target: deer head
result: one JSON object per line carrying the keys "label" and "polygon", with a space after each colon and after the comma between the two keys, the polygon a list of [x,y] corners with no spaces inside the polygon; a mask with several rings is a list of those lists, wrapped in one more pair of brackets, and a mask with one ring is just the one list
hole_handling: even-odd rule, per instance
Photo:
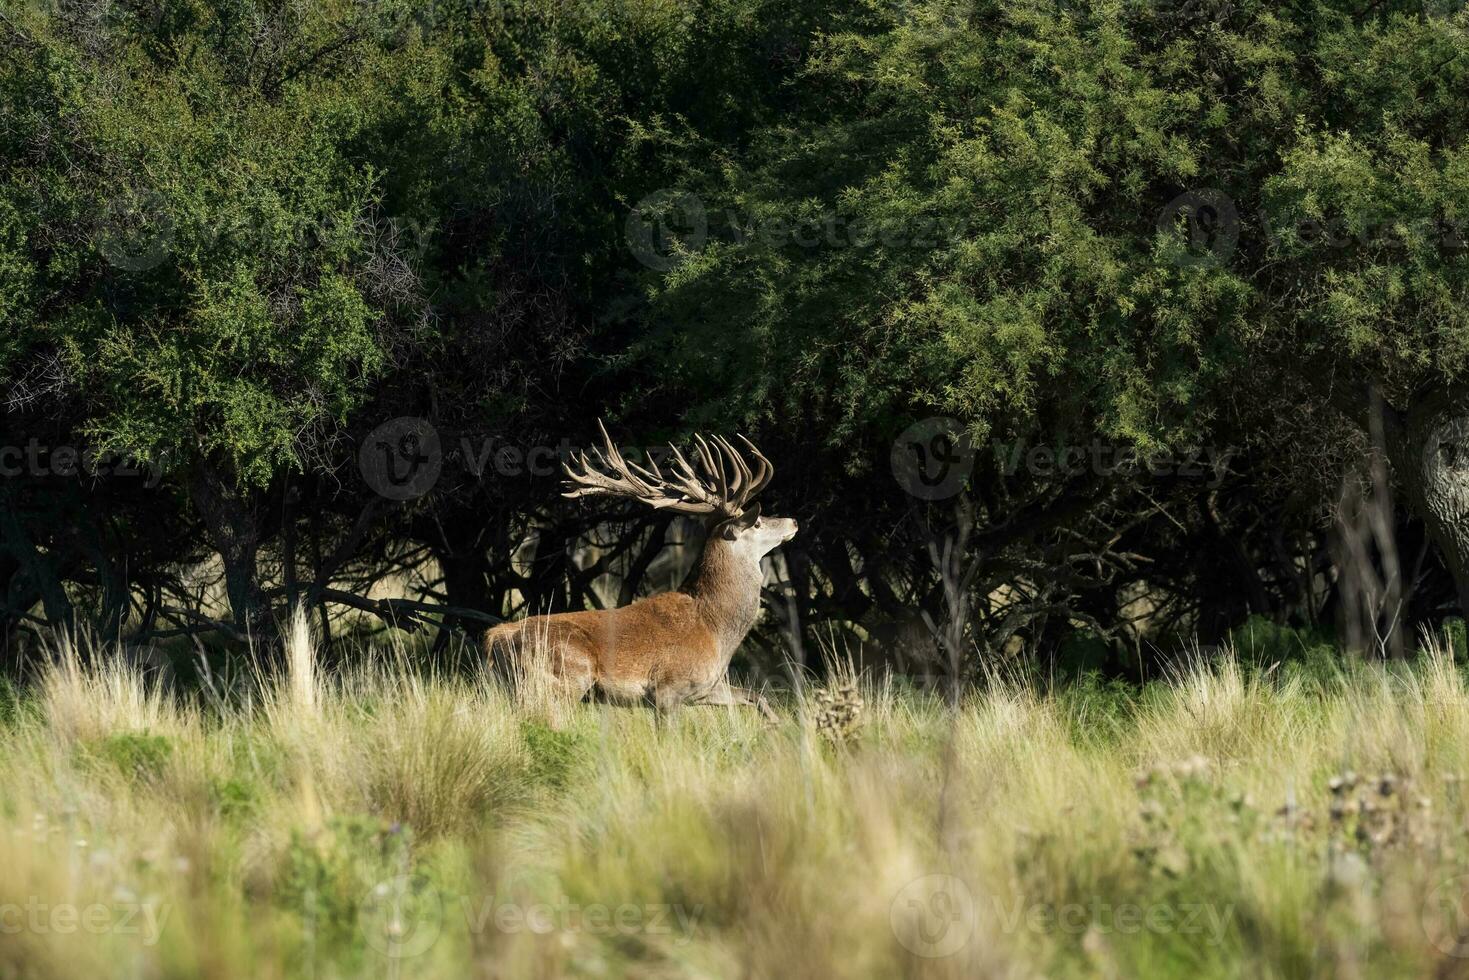
{"label": "deer head", "polygon": [[719,435],[707,440],[702,435],[695,435],[695,466],[678,448],[670,443],[672,458],[667,474],[653,459],[645,466],[625,459],[599,420],[598,425],[604,444],[601,449],[574,454],[564,468],[568,482],[563,497],[611,496],[632,498],[656,509],[703,517],[711,537],[737,543],[748,549],[756,560],[796,534],[796,521],[786,518],[762,518],[760,504],[753,500],[773,478],[774,467],[746,437],[737,436],[754,461],[753,467],[732,443]]}

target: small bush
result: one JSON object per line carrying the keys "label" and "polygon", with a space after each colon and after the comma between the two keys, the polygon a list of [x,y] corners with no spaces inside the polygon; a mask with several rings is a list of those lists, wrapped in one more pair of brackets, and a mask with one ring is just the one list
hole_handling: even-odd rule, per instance
{"label": "small bush", "polygon": [[584,754],[583,740],[576,731],[555,729],[542,720],[529,718],[522,721],[520,731],[528,752],[527,773],[531,781],[555,791],[564,790],[570,782]]}
{"label": "small bush", "polygon": [[115,767],[126,776],[145,779],[155,778],[160,775],[174,753],[173,741],[169,737],[145,732],[120,732],[83,745],[80,750],[83,755]]}
{"label": "small bush", "polygon": [[8,677],[0,675],[0,726],[7,726],[12,725],[19,719],[21,712],[21,693]]}
{"label": "small bush", "polygon": [[223,778],[213,780],[210,784],[210,795],[212,803],[221,814],[227,817],[249,814],[257,808],[260,795],[258,787],[251,781],[241,778]]}
{"label": "small bush", "polygon": [[1105,672],[1114,665],[1115,659],[1113,645],[1110,641],[1089,631],[1077,630],[1064,635],[1058,645],[1054,666],[1058,679],[1072,679],[1091,673]]}
{"label": "small bush", "polygon": [[330,818],[325,826],[313,832],[294,830],[277,885],[276,900],[290,911],[309,917],[328,939],[349,942],[357,938],[358,914],[363,902],[379,884],[397,879],[410,869],[413,840],[411,828],[374,817],[351,816]]}
{"label": "small bush", "polygon": [[1253,615],[1229,634],[1229,642],[1242,665],[1264,668],[1277,664],[1294,662],[1310,668],[1320,664],[1335,664],[1340,662],[1340,654],[1329,631],[1321,628],[1299,628],[1278,624],[1263,616]]}
{"label": "small bush", "polygon": [[1447,640],[1454,660],[1461,663],[1469,659],[1469,634],[1466,634],[1466,624],[1464,619],[1455,617],[1444,622],[1443,633]]}

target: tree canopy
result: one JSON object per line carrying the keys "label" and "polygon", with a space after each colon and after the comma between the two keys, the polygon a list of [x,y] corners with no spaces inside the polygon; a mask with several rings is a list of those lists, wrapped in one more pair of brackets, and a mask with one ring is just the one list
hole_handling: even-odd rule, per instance
{"label": "tree canopy", "polygon": [[[256,0],[33,0],[0,13],[0,353],[7,444],[73,445],[148,461],[160,485],[147,489],[31,471],[4,481],[8,531],[0,538],[7,624],[77,613],[123,633],[159,631],[158,610],[187,604],[178,570],[215,553],[222,561],[234,628],[257,628],[283,600],[326,601],[332,583],[428,554],[444,575],[428,598],[490,614],[599,601],[592,583],[613,573],[624,597],[638,590],[669,524],[559,502],[554,476],[486,477],[477,446],[585,443],[600,416],[647,444],[704,429],[749,431],[778,463],[777,505],[804,518],[787,570],[800,624],[829,621],[871,637],[945,605],[944,568],[927,546],[946,533],[963,544],[981,647],[1058,645],[1079,628],[1113,636],[1140,595],[1150,595],[1154,631],[1214,634],[1252,613],[1313,624],[1341,613],[1342,482],[1369,477],[1372,444],[1390,459],[1400,497],[1369,560],[1420,546],[1408,620],[1443,617],[1469,599],[1469,401],[1467,13],[1414,2],[803,0],[331,0],[306,6]],[[370,431],[402,415],[429,420],[444,445],[445,474],[423,498],[388,505],[357,474],[357,450]],[[979,450],[958,508],[913,498],[887,469],[894,438],[926,416],[949,416]],[[1016,444],[1067,451],[1099,442],[1118,454],[1210,459],[1214,469],[1014,466]]]}

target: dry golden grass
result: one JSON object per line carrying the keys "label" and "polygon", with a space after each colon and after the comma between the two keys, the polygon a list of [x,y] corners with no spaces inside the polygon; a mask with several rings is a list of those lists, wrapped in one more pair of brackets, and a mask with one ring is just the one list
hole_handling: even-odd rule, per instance
{"label": "dry golden grass", "polygon": [[835,665],[824,684],[791,698],[773,728],[749,710],[691,709],[660,729],[645,709],[555,704],[534,686],[505,691],[492,678],[417,671],[407,650],[391,647],[342,672],[321,671],[304,618],[290,631],[284,678],[246,677],[231,690],[188,694],[163,688],[113,656],[89,666],[69,649],[3,712],[0,798],[0,977],[147,976],[1155,976],[1454,976],[1469,968],[1469,917],[1464,916],[1469,698],[1463,673],[1435,642],[1414,665],[1252,669],[1223,657],[1136,692],[1083,683],[1054,690],[996,678],[949,710],[944,699]]}

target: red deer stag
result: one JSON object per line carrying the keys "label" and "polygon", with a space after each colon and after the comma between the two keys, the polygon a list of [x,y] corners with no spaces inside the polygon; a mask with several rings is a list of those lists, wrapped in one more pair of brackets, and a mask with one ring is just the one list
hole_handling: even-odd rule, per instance
{"label": "red deer stag", "polygon": [[727,439],[695,437],[697,468],[674,446],[668,475],[651,459],[646,467],[626,460],[599,423],[605,449],[593,450],[594,463],[582,452],[565,465],[568,498],[604,496],[633,498],[657,509],[704,517],[708,533],[702,555],[679,590],[647,597],[620,608],[536,616],[495,627],[485,635],[486,654],[498,665],[524,667],[530,660],[544,665],[560,695],[579,700],[592,690],[614,701],[650,701],[662,717],[684,704],[751,705],[773,720],[775,715],[763,697],[729,684],[725,675],[732,657],[760,614],[761,558],[798,532],[795,519],[763,517],[753,499],[773,477],[773,466],[745,437],[739,437],[752,457],[753,467]]}

